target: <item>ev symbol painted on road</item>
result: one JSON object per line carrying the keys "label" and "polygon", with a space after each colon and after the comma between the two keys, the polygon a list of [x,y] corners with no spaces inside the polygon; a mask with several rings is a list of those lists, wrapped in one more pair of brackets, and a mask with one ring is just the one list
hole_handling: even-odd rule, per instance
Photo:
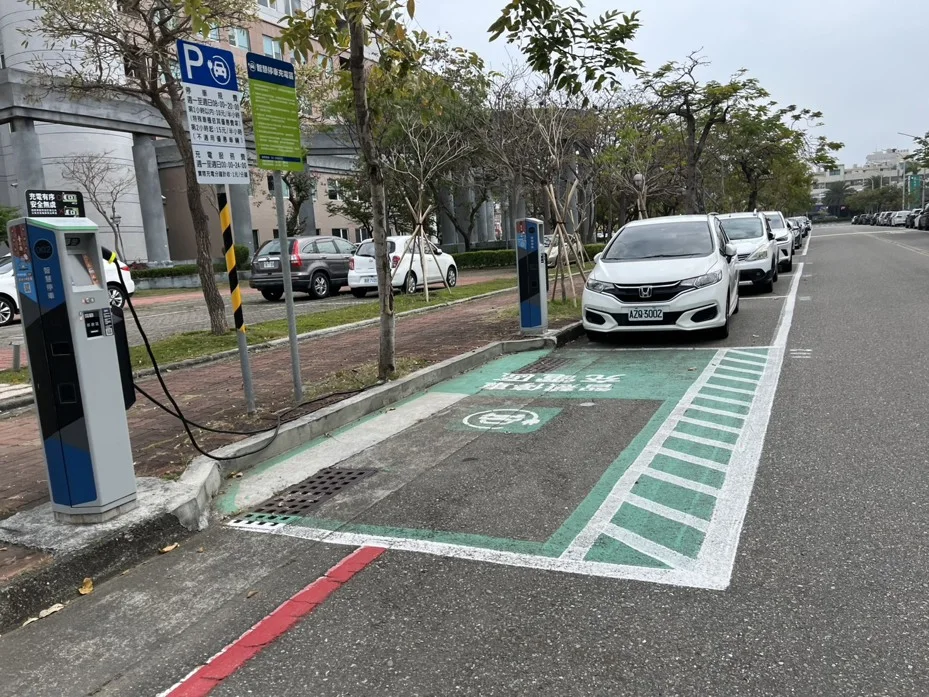
{"label": "ev symbol painted on road", "polygon": [[480,430],[498,430],[513,426],[521,426],[528,427],[535,426],[541,423],[541,419],[536,412],[518,409],[496,409],[474,413],[464,418],[463,423],[472,428]]}

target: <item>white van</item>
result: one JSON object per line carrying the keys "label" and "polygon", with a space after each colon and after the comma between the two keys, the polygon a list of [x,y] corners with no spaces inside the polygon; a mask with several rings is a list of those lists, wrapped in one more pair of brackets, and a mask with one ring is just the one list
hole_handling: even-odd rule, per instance
{"label": "white van", "polygon": [[[422,263],[418,249],[412,249],[412,236],[391,236],[386,239],[392,271],[392,284],[395,290],[412,293],[423,286],[422,271]],[[359,298],[363,297],[370,291],[377,292],[377,274],[375,264],[375,248],[373,240],[369,239],[361,243],[349,262],[348,283],[353,295]],[[443,283],[443,278],[451,288],[457,284],[457,268],[453,257],[427,241],[431,249],[426,250],[425,259],[427,280],[429,284]]]}

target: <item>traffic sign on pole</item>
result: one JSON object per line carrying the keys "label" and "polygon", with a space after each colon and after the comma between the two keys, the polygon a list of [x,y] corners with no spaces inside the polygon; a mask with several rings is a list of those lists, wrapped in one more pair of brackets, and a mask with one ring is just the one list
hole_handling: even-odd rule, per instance
{"label": "traffic sign on pole", "polygon": [[296,93],[295,70],[291,63],[248,52],[246,62],[249,84],[249,93],[256,144],[258,167],[267,170],[304,171],[304,155],[301,140],[300,124]]}
{"label": "traffic sign on pole", "polygon": [[290,244],[295,245],[294,254],[299,255],[301,251],[296,241],[292,242],[288,237],[281,171],[303,172],[305,167],[301,138],[294,66],[290,63],[250,52],[246,57],[253,130],[255,135],[258,168],[272,170],[280,243],[281,268],[290,343],[291,363],[295,403],[301,403],[303,395],[303,389],[298,347],[295,311],[291,273]]}
{"label": "traffic sign on pole", "polygon": [[177,51],[188,121],[188,127],[193,148],[198,182],[202,184],[248,184],[250,180],[245,138],[240,107],[241,96],[238,90],[234,59],[230,51],[200,44],[177,40]]}

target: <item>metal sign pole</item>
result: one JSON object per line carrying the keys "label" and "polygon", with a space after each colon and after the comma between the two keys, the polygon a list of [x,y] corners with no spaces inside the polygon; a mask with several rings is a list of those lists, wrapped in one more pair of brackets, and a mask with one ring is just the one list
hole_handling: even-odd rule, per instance
{"label": "metal sign pole", "polygon": [[[281,263],[289,337],[295,402],[299,404],[303,398],[303,388],[297,339],[296,321],[291,271],[291,264],[284,203],[282,174],[280,170],[273,170],[273,178],[281,254]],[[301,253],[298,246],[296,254]]]}
{"label": "metal sign pole", "polygon": [[238,276],[232,232],[232,216],[228,185],[224,185],[222,189],[217,191],[218,203],[224,248],[236,334],[245,394],[247,411],[250,415],[256,411],[246,334],[241,294],[238,283]]}

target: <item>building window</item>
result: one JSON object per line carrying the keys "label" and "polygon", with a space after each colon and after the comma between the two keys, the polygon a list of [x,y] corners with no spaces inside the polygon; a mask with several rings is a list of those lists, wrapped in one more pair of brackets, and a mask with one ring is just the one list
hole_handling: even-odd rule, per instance
{"label": "building window", "polygon": [[[274,184],[274,175],[270,173],[267,177],[267,183],[268,191],[271,195],[275,193]],[[289,186],[286,181],[282,178],[282,190],[284,198],[289,198],[290,192]]]}
{"label": "building window", "polygon": [[209,30],[205,31],[203,35],[204,37],[217,42],[220,40],[220,30],[218,26],[212,26]]}
{"label": "building window", "polygon": [[346,240],[348,239],[349,229],[347,228],[332,228],[332,236],[341,238]]}
{"label": "building window", "polygon": [[253,249],[257,251],[260,246],[260,238],[258,229],[252,229],[252,233]]}
{"label": "building window", "polygon": [[335,179],[328,179],[328,199],[334,201],[339,201],[343,200],[341,181]]}
{"label": "building window", "polygon": [[264,55],[278,59],[282,59],[283,55],[279,40],[263,34],[263,47]]}
{"label": "building window", "polygon": [[264,7],[271,9],[278,10],[278,0],[258,0],[258,4]]}
{"label": "building window", "polygon": [[273,228],[272,232],[274,240],[279,238],[279,232],[278,228]]}
{"label": "building window", "polygon": [[0,53],[0,69],[6,69],[7,67],[5,58],[5,54]]}
{"label": "building window", "polygon": [[248,31],[246,29],[239,27],[234,27],[229,30],[228,39],[230,45],[245,50],[251,50],[250,39]]}
{"label": "building window", "polygon": [[315,228],[315,235],[318,236],[321,234],[321,229],[319,228]]}

